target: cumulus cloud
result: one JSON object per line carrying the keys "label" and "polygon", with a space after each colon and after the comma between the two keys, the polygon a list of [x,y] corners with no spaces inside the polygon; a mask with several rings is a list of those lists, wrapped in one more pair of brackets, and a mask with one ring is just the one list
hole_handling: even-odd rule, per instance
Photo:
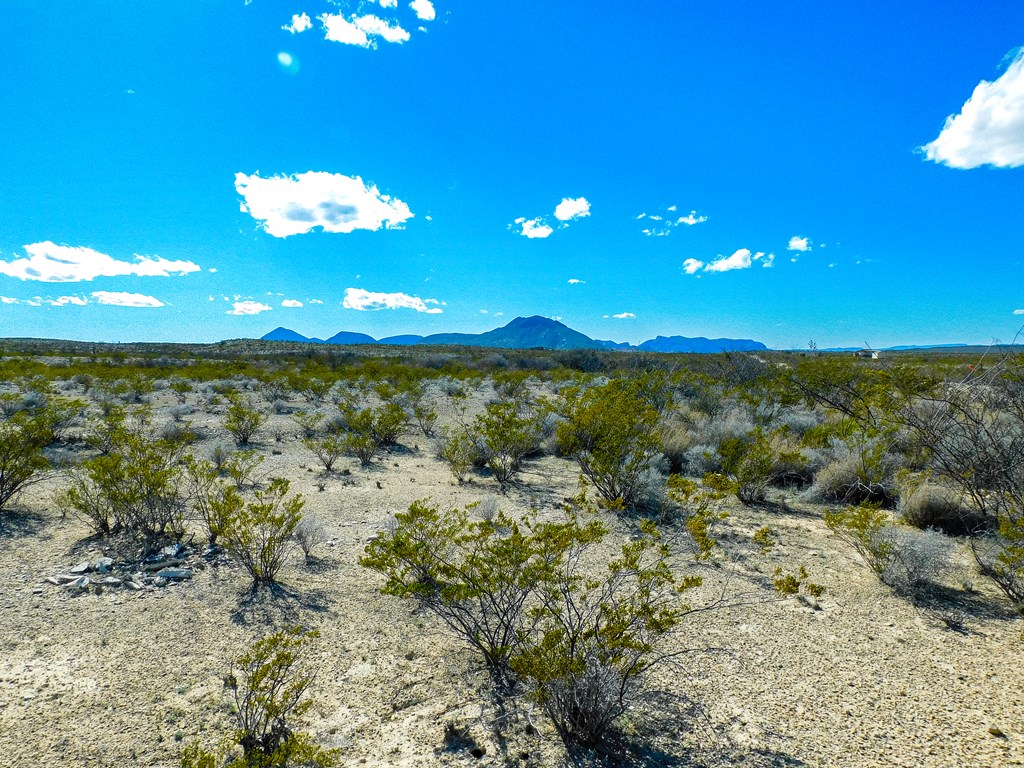
{"label": "cumulus cloud", "polygon": [[405,308],[428,314],[439,314],[444,311],[438,306],[427,306],[441,304],[437,299],[424,299],[399,292],[393,293],[372,292],[356,288],[346,288],[342,306],[349,309],[364,311],[370,311]]}
{"label": "cumulus cloud", "polygon": [[580,218],[586,217],[590,215],[590,204],[585,197],[580,197],[575,199],[565,198],[556,206],[554,213],[555,218],[562,222],[566,222]]}
{"label": "cumulus cloud", "polygon": [[552,234],[554,230],[539,217],[529,220],[524,217],[520,217],[513,222],[521,227],[519,234],[528,238],[546,238]]}
{"label": "cumulus cloud", "polygon": [[293,299],[285,299],[281,302],[281,306],[290,308],[294,308],[303,307],[303,302]]}
{"label": "cumulus cloud", "polygon": [[693,275],[703,267],[705,266],[703,261],[692,258],[688,258],[683,263],[683,269],[686,274]]}
{"label": "cumulus cloud", "polygon": [[409,33],[396,22],[393,26],[380,17],[370,14],[359,16],[354,14],[347,18],[342,14],[330,14],[324,13],[317,17],[323,26],[325,40],[368,48],[377,48],[377,37],[389,43],[403,43],[410,39]]}
{"label": "cumulus cloud", "polygon": [[574,285],[579,284],[585,284],[586,281],[579,279],[575,278],[571,278],[567,281],[569,285],[570,284]]}
{"label": "cumulus cloud", "polygon": [[770,252],[763,260],[761,264],[762,268],[771,268],[774,266],[774,262],[775,254]]}
{"label": "cumulus cloud", "polygon": [[392,8],[396,8],[398,4],[398,0],[380,0],[380,4],[382,7],[387,9]]}
{"label": "cumulus cloud", "polygon": [[165,306],[163,302],[154,297],[138,293],[101,291],[96,291],[91,294],[100,304],[125,307],[152,308],[161,307]]}
{"label": "cumulus cloud", "polygon": [[23,280],[47,282],[69,282],[90,281],[97,277],[120,276],[159,276],[182,275],[201,270],[198,265],[190,261],[173,261],[161,258],[136,255],[135,262],[121,261],[89,248],[63,246],[47,241],[23,246],[29,257],[0,262],[0,273]]}
{"label": "cumulus cloud", "polygon": [[233,301],[233,308],[225,313],[232,315],[255,315],[273,309],[269,305],[259,302],[251,300]]}
{"label": "cumulus cloud", "polygon": [[412,0],[409,7],[414,11],[419,19],[423,21],[431,21],[435,19],[436,13],[433,4],[428,0]]}
{"label": "cumulus cloud", "polygon": [[310,18],[306,13],[293,15],[289,24],[282,26],[282,29],[290,32],[296,34],[303,32],[311,28],[312,22]]}
{"label": "cumulus cloud", "polygon": [[715,260],[705,266],[704,271],[709,272],[723,272],[741,269],[745,269],[751,266],[753,258],[761,258],[764,254],[760,253],[753,255],[749,249],[744,248],[736,251],[730,256],[726,257],[720,256]]}
{"label": "cumulus cloud", "polygon": [[671,205],[661,214],[649,214],[645,212],[638,215],[634,218],[639,221],[647,220],[654,223],[641,230],[642,234],[652,237],[663,237],[669,235],[673,229],[683,225],[690,226],[706,222],[709,218],[705,215],[699,215],[695,209],[685,216],[676,216],[677,206]]}
{"label": "cumulus cloud", "polygon": [[350,233],[357,229],[376,231],[383,227],[389,229],[397,228],[414,216],[405,202],[380,192],[376,186],[365,184],[360,176],[351,177],[335,173],[311,171],[294,175],[263,178],[257,174],[236,173],[234,186],[243,199],[239,209],[259,221],[267,233],[280,238],[309,232],[316,227],[330,233]]}
{"label": "cumulus cloud", "polygon": [[992,82],[981,80],[958,114],[948,116],[937,138],[920,148],[926,159],[958,169],[971,169],[986,165],[1003,168],[1024,166],[1024,49],[1018,49],[1004,73]]}
{"label": "cumulus cloud", "polygon": [[808,237],[794,236],[790,238],[787,249],[791,251],[806,252],[812,250],[812,244]]}

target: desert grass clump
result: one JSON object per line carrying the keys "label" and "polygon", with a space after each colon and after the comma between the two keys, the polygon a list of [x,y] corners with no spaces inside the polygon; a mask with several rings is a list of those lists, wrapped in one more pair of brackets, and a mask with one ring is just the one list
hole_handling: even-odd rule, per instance
{"label": "desert grass clump", "polygon": [[312,515],[305,515],[295,528],[293,535],[296,542],[302,551],[307,565],[315,561],[315,551],[328,541],[328,537],[326,529],[322,522],[316,517]]}

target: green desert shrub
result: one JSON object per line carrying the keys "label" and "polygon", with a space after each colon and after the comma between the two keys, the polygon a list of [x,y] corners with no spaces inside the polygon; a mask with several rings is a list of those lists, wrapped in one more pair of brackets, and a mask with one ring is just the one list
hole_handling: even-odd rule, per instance
{"label": "green desert shrub", "polygon": [[555,430],[562,454],[572,457],[578,464],[582,473],[606,501],[632,507],[639,501],[642,489],[641,479],[650,466],[650,460],[658,452],[659,438],[657,428],[659,413],[643,396],[637,383],[625,380],[613,380],[602,386],[593,387],[581,392],[578,388],[567,388],[563,393],[562,415],[566,418]]}
{"label": "green desert shrub", "polygon": [[207,750],[198,741],[186,748],[181,760],[182,768],[326,768],[339,764],[340,755],[336,750],[324,749],[296,727],[312,705],[307,695],[316,675],[302,657],[306,645],[319,634],[293,627],[276,632],[256,642],[251,649],[237,659],[224,680],[226,689],[231,693],[235,726],[230,738],[214,751]]}
{"label": "green desert shrub", "polygon": [[789,475],[806,460],[796,447],[787,444],[785,431],[777,431],[768,433],[757,426],[747,437],[726,439],[718,447],[718,453],[721,458],[721,478],[714,484],[718,489],[732,491],[744,505],[755,504],[764,501],[770,487]]}
{"label": "green desert shrub", "polygon": [[223,424],[225,428],[232,436],[239,447],[247,446],[261,426],[265,423],[267,416],[260,410],[250,407],[242,397],[237,395],[230,395],[226,416]]}
{"label": "green desert shrub", "polygon": [[22,411],[0,423],[0,511],[4,510],[21,491],[44,478],[44,472],[50,466],[41,450],[51,441],[52,433],[46,423]]}
{"label": "green desert shrub", "polygon": [[507,400],[487,404],[483,413],[477,415],[469,430],[470,439],[475,444],[479,458],[491,471],[496,480],[503,486],[512,482],[522,469],[525,458],[538,450],[540,444],[542,421],[540,416],[530,409],[524,410],[517,401]]}
{"label": "green desert shrub", "polygon": [[254,498],[248,501],[234,489],[229,487],[208,502],[212,513],[223,524],[220,530],[222,545],[246,570],[252,578],[254,587],[274,584],[283,565],[294,533],[302,518],[303,498],[298,494],[288,498],[289,480],[274,477],[265,489],[256,489],[253,493]]}
{"label": "green desert shrub", "polygon": [[581,495],[566,510],[565,519],[542,523],[532,516],[516,519],[499,512],[484,519],[471,519],[468,509],[442,510],[418,501],[367,546],[361,565],[385,575],[384,593],[413,600],[438,616],[457,637],[481,654],[497,685],[506,691],[521,683],[546,711],[567,745],[590,747],[602,743],[617,720],[644,696],[646,674],[666,657],[659,643],[689,609],[678,600],[679,593],[701,582],[695,577],[677,580],[668,565],[670,553],[652,522],[641,522],[639,533],[610,560],[587,556],[608,530],[593,517],[593,509]]}

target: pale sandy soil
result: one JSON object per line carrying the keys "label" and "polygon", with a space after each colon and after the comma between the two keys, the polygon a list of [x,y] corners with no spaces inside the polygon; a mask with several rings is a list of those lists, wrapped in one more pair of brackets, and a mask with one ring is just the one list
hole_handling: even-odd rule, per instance
{"label": "pale sandy soil", "polygon": [[[314,486],[316,461],[294,436],[294,423],[286,416],[273,416],[257,447],[268,456],[261,472],[289,478],[330,533],[319,567],[307,568],[296,550],[283,576],[291,597],[247,601],[247,576],[231,563],[202,569],[189,581],[152,592],[107,591],[76,596],[41,579],[112,550],[111,542],[92,539],[82,521],[62,518],[51,502],[59,477],[26,493],[0,538],[0,766],[173,766],[185,744],[198,736],[211,745],[228,730],[230,719],[221,679],[231,659],[275,626],[295,621],[321,630],[311,654],[318,672],[308,730],[325,744],[341,748],[346,766],[494,765],[555,766],[565,762],[564,750],[541,714],[524,703],[503,718],[487,694],[486,681],[471,654],[450,638],[436,619],[377,591],[382,580],[356,563],[367,541],[391,514],[426,496],[440,505],[462,505],[496,492],[495,483],[483,476],[460,488],[420,434],[403,440],[408,449],[387,456],[369,471],[345,458],[352,485],[335,475],[322,493]],[[730,504],[723,546],[738,557],[708,571],[705,587],[689,601],[702,606],[724,592],[737,605],[688,617],[672,642],[695,651],[654,675],[663,694],[624,723],[649,749],[636,763],[681,765],[986,767],[1024,765],[1024,621],[964,562],[964,573],[978,591],[959,595],[967,613],[965,633],[945,629],[880,584],[847,545],[828,534],[819,509],[794,503],[792,513],[749,509]],[[562,499],[574,490],[577,473],[567,460],[549,457],[531,463],[519,486],[502,499],[503,509],[557,514]],[[793,599],[776,600],[765,586],[777,563],[805,564],[813,579],[828,588],[817,611]],[[486,752],[479,761],[466,751],[444,751],[443,733],[448,721],[464,727]],[[778,532],[780,544],[768,558],[755,557],[748,536],[766,523]],[[216,416],[197,411],[190,419],[210,433],[196,453],[229,441]],[[629,534],[626,526],[609,517],[616,542]],[[281,444],[271,438],[275,426],[289,433]],[[164,410],[171,401],[160,395],[153,402]]]}

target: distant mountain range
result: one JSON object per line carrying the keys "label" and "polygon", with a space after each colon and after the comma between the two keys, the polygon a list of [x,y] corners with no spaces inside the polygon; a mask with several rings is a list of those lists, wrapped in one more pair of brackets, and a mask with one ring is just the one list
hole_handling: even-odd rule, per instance
{"label": "distant mountain range", "polygon": [[375,339],[367,334],[342,331],[327,339],[309,338],[287,328],[279,327],[263,336],[261,340],[350,345],[378,344],[385,345],[456,345],[492,348],[523,349],[538,348],[557,350],[583,349],[614,350],[634,350],[683,353],[713,353],[731,351],[755,351],[768,350],[763,343],[747,339],[709,339],[702,337],[660,336],[637,345],[593,339],[555,320],[539,316],[516,318],[504,326],[480,334],[446,333],[425,336],[413,335],[401,335]]}

